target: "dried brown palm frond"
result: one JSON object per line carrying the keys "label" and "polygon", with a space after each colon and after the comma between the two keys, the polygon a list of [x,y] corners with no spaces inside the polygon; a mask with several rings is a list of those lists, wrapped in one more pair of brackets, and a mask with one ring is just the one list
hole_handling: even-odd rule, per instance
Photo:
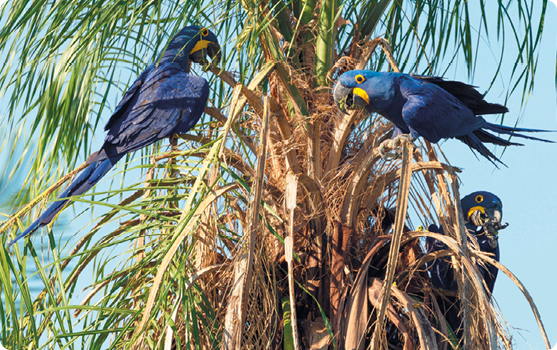
{"label": "dried brown palm frond", "polygon": [[[244,66],[238,75],[214,67],[213,97],[206,112],[213,120],[200,126],[198,135],[181,135],[171,141],[167,154],[153,149],[144,168],[145,179],[118,192],[123,198],[107,212],[62,261],[56,259],[55,271],[71,270],[67,279],[44,275],[45,289],[33,302],[29,299],[20,334],[30,345],[49,331],[61,345],[86,338],[91,348],[176,349],[295,349],[511,349],[510,337],[501,316],[497,313],[478,273],[477,262],[493,264],[512,278],[526,295],[539,321],[539,315],[524,286],[505,268],[468,243],[459,208],[458,169],[447,163],[439,149],[424,141],[413,147],[405,143],[403,159],[388,161],[381,158],[377,147],[392,135],[392,126],[379,116],[353,112],[343,116],[334,105],[331,84],[342,71],[367,67],[371,58],[379,68],[383,60],[398,69],[387,39],[370,37],[391,2],[378,0],[363,8],[369,20],[360,19],[342,49],[335,36],[344,24],[334,1],[273,2],[243,1],[227,5],[243,15],[236,18],[239,30],[226,29],[238,35],[233,46]],[[440,257],[450,257],[461,287],[456,294],[433,289],[424,264]],[[444,301],[453,301],[461,311],[464,329],[460,338],[446,325]],[[78,306],[68,300],[84,270],[93,266],[94,280]],[[422,237],[434,237],[446,244],[449,249],[427,255],[421,245]],[[73,314],[85,331],[58,331],[70,322],[69,309],[77,309]],[[112,250],[124,246],[126,250],[116,268],[109,270],[107,261],[113,260]],[[2,225],[0,232],[8,234],[26,209]],[[445,236],[417,229],[434,223],[443,227]],[[385,22],[396,19],[402,9],[395,3]],[[42,318],[35,326],[34,310],[40,310]],[[92,240],[101,231],[103,238]]]}
{"label": "dried brown palm frond", "polygon": [[[457,169],[439,161],[435,149],[427,143],[409,149],[405,167],[401,168],[401,161],[383,161],[377,150],[379,143],[390,136],[390,126],[378,118],[368,118],[356,114],[343,116],[333,107],[330,94],[309,88],[310,82],[300,83],[301,76],[282,61],[292,83],[310,106],[306,117],[287,109],[294,103],[277,71],[271,72],[269,93],[265,99],[264,114],[251,113],[251,125],[260,138],[266,116],[270,118],[267,150],[257,156],[258,167],[265,161],[265,175],[238,172],[237,177],[247,176],[246,190],[257,182],[262,185],[261,194],[245,193],[244,208],[234,207],[225,215],[230,227],[241,227],[243,240],[231,250],[230,263],[234,267],[228,276],[233,286],[227,297],[214,302],[223,312],[223,348],[259,348],[279,346],[281,338],[300,348],[322,347],[323,324],[316,328],[313,324],[325,321],[332,347],[362,350],[374,343],[378,348],[433,349],[457,346],[464,348],[510,348],[510,339],[486,293],[475,263],[480,255],[476,247],[468,247],[459,212]],[[443,256],[453,256],[457,274],[462,281],[462,290],[455,295],[461,306],[465,330],[463,339],[455,339],[455,330],[448,330],[438,302],[444,294],[432,288],[424,264],[437,256],[423,253],[419,237],[434,236],[451,247]],[[425,231],[411,232],[405,209],[400,207],[401,198],[407,198],[410,210],[423,224],[440,223],[448,235],[443,237]],[[288,299],[295,324],[283,329],[278,321],[282,316],[277,302]],[[268,210],[260,210],[258,219],[249,214],[255,204],[261,202],[268,206]],[[393,255],[389,255],[393,236],[398,229],[401,240]],[[288,194],[293,185],[295,189],[295,206],[288,205]],[[259,264],[245,262],[249,255],[259,256]],[[289,249],[293,249],[296,258],[291,262]],[[203,241],[198,241],[198,252],[202,251]],[[385,289],[390,289],[390,297],[385,298]],[[393,273],[389,280],[386,274],[390,268]],[[260,243],[255,245],[247,244],[253,239]],[[382,287],[387,279],[391,288]],[[319,135],[312,134],[318,124]],[[281,332],[292,332],[294,338],[285,334]],[[283,245],[283,239],[293,243]],[[348,125],[351,130],[341,130]]]}

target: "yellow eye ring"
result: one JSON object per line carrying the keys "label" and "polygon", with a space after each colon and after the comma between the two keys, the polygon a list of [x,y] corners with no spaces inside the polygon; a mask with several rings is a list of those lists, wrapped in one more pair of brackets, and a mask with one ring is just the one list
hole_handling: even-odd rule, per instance
{"label": "yellow eye ring", "polygon": [[204,37],[206,37],[209,33],[208,29],[204,28],[201,30],[201,35]]}
{"label": "yellow eye ring", "polygon": [[478,195],[475,197],[475,201],[478,203],[481,203],[483,201],[483,197],[482,195]]}
{"label": "yellow eye ring", "polygon": [[365,83],[366,78],[362,75],[359,74],[355,76],[355,81],[359,84],[363,83],[364,81]]}

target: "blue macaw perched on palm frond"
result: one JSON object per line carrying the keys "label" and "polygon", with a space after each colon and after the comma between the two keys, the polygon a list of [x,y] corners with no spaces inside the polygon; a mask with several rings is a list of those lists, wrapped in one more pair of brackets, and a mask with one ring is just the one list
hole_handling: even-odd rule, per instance
{"label": "blue macaw perched on palm frond", "polygon": [[212,59],[213,65],[220,61],[220,48],[216,36],[207,29],[196,26],[187,26],[171,39],[166,49],[159,55],[159,59],[142,73],[124,95],[105,127],[108,132],[103,145],[99,151],[91,155],[86,161],[88,165],[72,183],[60,194],[59,199],[55,202],[34,222],[23,232],[10,242],[9,247],[19,239],[32,233],[41,227],[49,224],[70,201],[69,197],[83,194],[92,187],[125,155],[178,133],[188,132],[199,120],[204,111],[209,93],[209,86],[205,79],[188,74],[190,61],[204,65],[208,63],[206,56]]}
{"label": "blue macaw perched on palm frond", "polygon": [[[363,108],[370,113],[377,112],[392,122],[396,128],[393,137],[404,137],[412,141],[421,136],[431,142],[436,143],[441,139],[456,138],[463,142],[493,163],[498,162],[503,164],[494,154],[487,149],[484,143],[490,143],[503,146],[521,145],[496,136],[487,131],[529,139],[547,142],[551,141],[523,135],[518,132],[541,132],[546,130],[515,128],[489,123],[479,115],[505,113],[509,111],[505,106],[486,102],[483,96],[472,86],[461,82],[445,80],[439,77],[410,75],[401,73],[387,73],[362,70],[353,70],[341,75],[334,89],[334,100],[341,110],[346,113],[346,109],[356,109]],[[382,153],[386,143],[380,149]]]}
{"label": "blue macaw perched on palm frond", "polygon": [[[461,199],[462,210],[468,232],[474,235],[482,252],[491,253],[494,260],[499,261],[500,254],[498,243],[498,231],[507,227],[507,224],[501,225],[502,213],[502,202],[497,196],[489,192],[483,191],[477,191],[466,196]],[[449,259],[442,258],[434,261],[427,265],[431,275],[432,284],[439,289],[454,291],[458,289]],[[482,265],[478,265],[480,273],[490,293],[492,293],[497,275],[498,269],[492,265],[486,266]],[[428,236],[426,242],[426,249],[428,253],[442,250],[447,248],[444,244]],[[444,234],[443,229],[435,225],[431,225],[428,231]]]}
{"label": "blue macaw perched on palm frond", "polygon": [[[500,255],[497,235],[499,230],[506,228],[508,224],[502,225],[502,202],[496,195],[485,191],[476,191],[460,199],[462,210],[468,232],[475,237],[481,251],[492,254],[492,258],[499,262]],[[427,264],[433,286],[441,290],[456,292],[458,288],[450,258],[439,258]],[[456,297],[448,295],[437,299],[448,323],[460,339],[462,335],[460,312],[460,304]],[[498,269],[492,265],[477,264],[480,274],[490,295],[493,291]],[[442,242],[427,236],[426,243],[426,252],[430,253],[448,249]],[[428,231],[444,234],[443,229],[435,225],[431,225]]]}

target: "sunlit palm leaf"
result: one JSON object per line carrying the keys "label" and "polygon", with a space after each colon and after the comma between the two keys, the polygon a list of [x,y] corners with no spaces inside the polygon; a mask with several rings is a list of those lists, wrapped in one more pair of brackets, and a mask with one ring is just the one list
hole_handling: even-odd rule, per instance
{"label": "sunlit palm leaf", "polygon": [[[532,2],[496,3],[496,11],[487,11],[487,3],[463,1],[326,1],[300,0],[201,2],[82,2],[74,1],[9,1],[1,10],[7,25],[0,32],[0,51],[10,60],[0,71],[0,87],[8,108],[3,122],[16,136],[15,143],[29,155],[14,162],[33,164],[27,180],[33,195],[75,166],[94,148],[91,136],[117,103],[124,89],[163,49],[167,39],[186,23],[198,23],[217,31],[224,51],[224,71],[213,69],[210,78],[210,112],[190,135],[167,148],[167,141],[142,151],[142,162],[121,164],[115,176],[122,184],[98,187],[93,201],[86,194],[74,200],[96,207],[91,224],[78,233],[80,240],[60,240],[60,229],[46,230],[47,260],[29,244],[11,255],[1,246],[0,292],[6,297],[0,305],[1,337],[8,344],[38,348],[131,348],[135,344],[155,348],[217,348],[223,345],[223,334],[237,331],[247,348],[278,347],[282,334],[278,297],[286,294],[283,242],[294,226],[294,253],[305,269],[296,276],[297,314],[324,318],[324,332],[334,336],[334,346],[341,347],[348,334],[370,340],[369,327],[337,333],[346,315],[337,310],[341,296],[330,287],[332,277],[347,281],[358,274],[368,252],[376,252],[369,277],[383,280],[387,259],[384,235],[390,234],[389,215],[396,207],[400,164],[381,160],[376,152],[379,142],[389,136],[390,126],[358,114],[339,116],[333,106],[329,90],[338,73],[355,66],[370,38],[384,34],[393,47],[393,55],[404,72],[443,74],[458,57],[471,74],[478,59],[477,41],[493,35],[487,24],[497,19],[497,38],[512,37],[511,45],[519,50],[511,76],[512,92],[522,85],[525,94],[532,85],[542,27],[532,28]],[[493,340],[485,338],[496,333],[497,341],[509,348],[510,341],[481,288],[468,257],[462,253],[452,225],[457,222],[453,206],[455,189],[446,179],[455,181],[453,168],[439,162],[434,150],[426,143],[429,154],[415,153],[409,205],[422,225],[440,221],[456,247],[451,251],[476,289],[472,299],[473,343],[481,347]],[[403,269],[395,274],[397,300],[408,304],[413,283],[424,280],[414,266],[424,260],[410,260],[418,246],[413,239],[429,234],[413,232],[402,242]],[[237,271],[246,248],[248,226],[255,221],[257,234],[250,279]],[[285,178],[293,173],[299,178],[294,223],[284,209]],[[264,110],[262,96],[269,100],[270,124],[268,152],[258,156]],[[414,332],[443,323],[442,317],[432,312],[419,322],[420,311],[413,311]],[[351,237],[350,255],[342,256],[330,246],[344,229]],[[2,224],[0,231],[4,241],[24,226],[22,214]],[[45,291],[34,296],[28,285],[28,266],[34,265]],[[383,53],[376,53],[361,63],[375,70],[391,69]],[[249,310],[245,322],[224,322],[235,303]],[[262,183],[261,210],[250,217],[256,181]],[[238,302],[229,297],[236,282],[247,288],[247,297]],[[396,343],[404,332],[391,324],[384,341]],[[345,269],[329,269],[331,260],[346,262]],[[266,164],[266,173],[256,178],[256,164]],[[471,11],[482,13],[477,23],[470,23]],[[82,285],[90,285],[85,293],[79,294]],[[542,24],[547,1],[543,1]]]}

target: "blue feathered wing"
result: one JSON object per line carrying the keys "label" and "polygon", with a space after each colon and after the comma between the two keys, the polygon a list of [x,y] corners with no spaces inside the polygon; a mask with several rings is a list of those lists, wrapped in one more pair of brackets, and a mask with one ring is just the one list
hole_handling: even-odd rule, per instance
{"label": "blue feathered wing", "polygon": [[153,64],[141,74],[126,93],[108,122],[104,130],[109,130],[102,148],[87,159],[88,166],[79,175],[60,195],[57,200],[44,211],[41,216],[11,242],[10,246],[23,237],[50,223],[56,216],[70,201],[69,197],[83,194],[96,184],[125,154],[135,151],[162,139],[170,136],[175,133],[184,133],[188,131],[197,123],[203,112],[208,98],[209,88],[205,79],[188,75],[178,64],[170,63],[157,67]]}

